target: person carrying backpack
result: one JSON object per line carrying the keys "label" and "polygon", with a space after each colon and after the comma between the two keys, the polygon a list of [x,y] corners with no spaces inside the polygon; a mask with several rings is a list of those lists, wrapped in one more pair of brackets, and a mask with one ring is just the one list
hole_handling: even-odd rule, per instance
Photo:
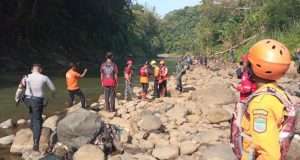
{"label": "person carrying backpack", "polygon": [[286,47],[281,43],[275,40],[270,39],[266,39],[256,43],[249,51],[249,64],[248,66],[250,77],[254,77],[257,89],[250,97],[248,97],[246,105],[247,107],[244,113],[240,124],[241,132],[237,138],[239,140],[238,144],[234,144],[234,151],[237,159],[248,160],[285,160],[293,137],[295,126],[295,118],[298,107],[294,102],[291,96],[278,85],[276,81],[282,77],[288,69],[291,62],[290,53]]}

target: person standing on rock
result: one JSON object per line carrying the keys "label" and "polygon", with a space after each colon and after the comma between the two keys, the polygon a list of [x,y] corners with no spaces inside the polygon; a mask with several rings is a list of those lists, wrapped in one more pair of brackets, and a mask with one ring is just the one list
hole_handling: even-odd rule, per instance
{"label": "person standing on rock", "polygon": [[160,72],[159,74],[160,70],[161,69],[157,66],[157,62],[154,60],[153,59],[150,63],[152,67],[153,71],[154,81],[154,96],[155,98],[159,98],[160,97],[159,86],[158,81],[159,81],[161,77],[160,76]]}
{"label": "person standing on rock", "polygon": [[148,62],[144,62],[146,63],[140,68],[140,81],[142,88],[142,94],[141,92],[142,100],[144,101],[148,101],[149,99],[148,100],[147,95],[149,84],[149,79],[150,75],[148,67],[149,66]]}
{"label": "person standing on rock", "polygon": [[100,69],[101,75],[101,79],[102,85],[104,89],[105,102],[106,110],[110,112],[115,112],[115,99],[116,95],[115,91],[115,87],[118,86],[118,69],[117,65],[113,62],[112,61],[113,57],[113,53],[111,52],[107,52],[106,57],[106,61],[101,65]]}
{"label": "person standing on rock", "polygon": [[39,144],[41,132],[43,121],[42,116],[44,107],[47,105],[47,99],[45,99],[45,87],[47,86],[52,92],[52,97],[55,97],[56,93],[56,88],[48,77],[42,74],[41,75],[42,70],[42,66],[39,64],[33,64],[32,67],[31,74],[24,76],[21,81],[18,87],[18,89],[16,95],[16,101],[18,101],[20,93],[25,89],[25,97],[26,95],[24,102],[28,109],[29,109],[30,125],[31,130],[32,128],[33,136],[33,150],[35,151],[39,151]]}
{"label": "person standing on rock", "polygon": [[231,47],[230,54],[230,59],[232,63],[234,63],[235,53],[234,49],[232,48]]}
{"label": "person standing on rock", "polygon": [[289,94],[279,87],[276,81],[280,79],[288,69],[291,62],[290,53],[286,47],[280,42],[270,39],[265,39],[254,44],[249,51],[249,63],[248,67],[250,71],[250,76],[253,76],[258,90],[250,96],[247,101],[247,108],[242,118],[241,125],[242,132],[240,135],[241,139],[242,149],[235,145],[235,149],[239,148],[242,156],[236,158],[244,160],[251,160],[255,159],[260,160],[285,160],[294,134],[295,124],[295,116],[298,108]]}
{"label": "person standing on rock", "polygon": [[74,97],[75,95],[80,97],[81,104],[82,108],[86,108],[86,104],[85,97],[83,93],[80,89],[78,83],[78,79],[81,78],[85,77],[86,73],[87,73],[87,69],[84,70],[83,74],[79,74],[76,70],[76,65],[74,63],[70,63],[69,66],[70,67],[69,71],[67,71],[66,75],[66,79],[67,89],[69,93],[70,98],[69,101],[69,107],[72,107],[73,105]]}
{"label": "person standing on rock", "polygon": [[182,77],[185,73],[186,75],[186,72],[188,69],[189,68],[187,62],[186,64],[182,58],[178,58],[176,68],[176,90],[180,92],[184,91],[183,90],[182,83]]}
{"label": "person standing on rock", "polygon": [[167,80],[169,72],[168,69],[165,64],[165,61],[161,60],[163,61],[160,61],[160,72],[159,74],[161,79],[158,81],[160,82],[159,85],[159,90],[162,97],[166,97],[167,93]]}
{"label": "person standing on rock", "polygon": [[132,99],[132,95],[133,93],[131,85],[132,78],[133,72],[132,65],[133,67],[133,62],[132,60],[128,60],[127,63],[127,68],[126,66],[124,70],[125,86],[125,100],[127,101],[131,101]]}

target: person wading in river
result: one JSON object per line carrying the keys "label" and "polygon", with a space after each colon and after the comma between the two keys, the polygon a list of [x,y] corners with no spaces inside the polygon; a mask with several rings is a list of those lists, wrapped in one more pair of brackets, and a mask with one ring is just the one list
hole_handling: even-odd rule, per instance
{"label": "person wading in river", "polygon": [[165,61],[160,61],[160,68],[159,72],[160,70],[159,76],[160,74],[159,86],[159,90],[162,97],[166,97],[167,93],[167,80],[169,72],[168,69],[165,64]]}
{"label": "person wading in river", "polygon": [[32,129],[33,135],[33,150],[35,151],[39,151],[39,144],[41,132],[43,121],[42,116],[44,107],[47,105],[47,99],[45,99],[45,87],[47,86],[52,92],[52,97],[55,97],[56,92],[56,88],[48,77],[42,74],[41,75],[42,70],[42,66],[39,64],[33,64],[31,72],[33,72],[32,73],[23,77],[19,84],[15,99],[17,101],[21,98],[20,95],[23,91],[25,88],[25,95],[26,97],[24,101],[25,104],[29,110],[30,122],[30,128]]}
{"label": "person wading in river", "polygon": [[104,89],[105,100],[106,110],[110,112],[115,112],[115,98],[116,94],[115,91],[115,87],[118,86],[118,68],[116,64],[112,62],[113,54],[112,52],[107,52],[106,57],[106,62],[103,63],[100,68],[102,85]]}
{"label": "person wading in river", "polygon": [[125,67],[124,71],[125,87],[125,100],[127,101],[131,101],[132,99],[133,92],[132,89],[131,84],[133,72],[132,65],[133,67],[133,62],[132,60],[128,60],[127,63],[127,67]]}
{"label": "person wading in river", "polygon": [[86,73],[87,73],[87,69],[84,70],[83,74],[79,74],[76,70],[76,65],[74,63],[70,63],[69,66],[70,67],[69,71],[67,71],[66,75],[66,79],[67,89],[69,93],[70,98],[69,101],[69,107],[72,107],[73,105],[74,97],[75,95],[80,97],[81,104],[82,108],[86,108],[86,104],[85,97],[83,93],[80,89],[78,83],[78,79],[81,78],[85,77]]}
{"label": "person wading in river", "polygon": [[291,96],[286,92],[277,84],[276,80],[280,79],[287,71],[291,62],[290,53],[286,47],[280,42],[270,39],[265,39],[254,44],[249,51],[249,63],[248,67],[250,74],[255,80],[257,89],[247,100],[247,106],[240,124],[241,124],[242,131],[239,138],[239,145],[234,146],[235,150],[240,150],[241,157],[237,157],[238,159],[247,160],[285,160],[294,134],[295,124],[295,117],[298,107]]}

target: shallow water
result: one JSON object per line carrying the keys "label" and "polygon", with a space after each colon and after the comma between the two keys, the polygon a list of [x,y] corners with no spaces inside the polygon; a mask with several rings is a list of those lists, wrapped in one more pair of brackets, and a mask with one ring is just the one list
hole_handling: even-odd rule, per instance
{"label": "shallow water", "polygon": [[[28,111],[24,104],[21,104],[17,109],[14,99],[15,93],[19,82],[23,74],[19,73],[9,73],[5,74],[1,73],[0,76],[0,122],[4,121],[10,118],[12,118],[15,123],[20,118],[28,119]],[[68,107],[67,104],[69,96],[66,89],[65,78],[65,71],[52,71],[47,73],[47,69],[44,74],[48,75],[55,85],[57,89],[57,94],[55,98],[50,98],[49,104],[44,112],[45,115],[53,114],[57,111],[62,111]],[[100,76],[97,70],[93,70],[89,70],[85,78],[79,79],[79,85],[86,97],[88,105],[97,101],[99,96],[104,93],[100,84]],[[123,94],[124,86],[123,71],[123,67],[119,67],[119,71],[120,75],[119,80],[119,86],[116,91]],[[140,63],[134,65],[134,73],[133,86],[139,86],[138,80],[138,70],[142,62],[140,59]],[[175,64],[175,60],[166,60],[167,66],[169,67],[170,73],[174,71]],[[79,102],[78,96],[76,101]],[[137,59],[135,62],[139,62]],[[48,90],[48,96],[50,93]]]}

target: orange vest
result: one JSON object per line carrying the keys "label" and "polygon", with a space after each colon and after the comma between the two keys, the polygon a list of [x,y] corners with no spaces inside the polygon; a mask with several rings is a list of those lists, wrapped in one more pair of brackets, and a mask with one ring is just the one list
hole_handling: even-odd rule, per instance
{"label": "orange vest", "polygon": [[148,68],[145,66],[144,66],[140,68],[140,83],[149,83],[149,75]]}

